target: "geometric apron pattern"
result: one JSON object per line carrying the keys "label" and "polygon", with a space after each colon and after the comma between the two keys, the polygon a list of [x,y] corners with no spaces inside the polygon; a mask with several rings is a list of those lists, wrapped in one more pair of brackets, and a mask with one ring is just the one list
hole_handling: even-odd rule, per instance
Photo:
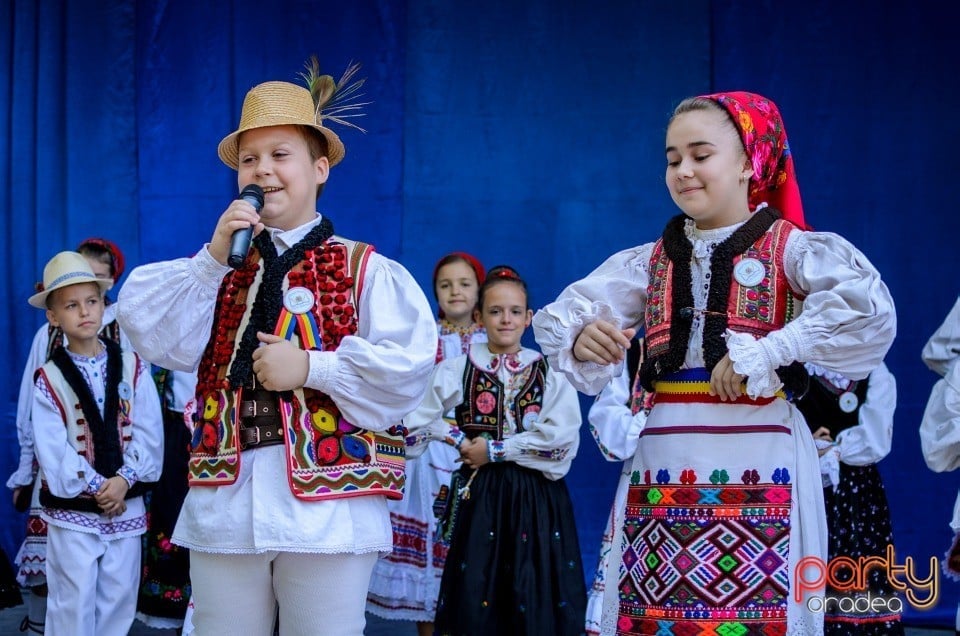
{"label": "geometric apron pattern", "polygon": [[[781,636],[785,634],[789,584],[788,575],[791,488],[786,470],[776,469],[773,484],[755,485],[759,475],[745,475],[748,484],[685,485],[681,484],[639,485],[640,473],[635,471],[625,513],[622,562],[625,572],[620,579],[620,607],[617,633],[625,635],[688,636]],[[714,472],[726,479],[726,470]]]}

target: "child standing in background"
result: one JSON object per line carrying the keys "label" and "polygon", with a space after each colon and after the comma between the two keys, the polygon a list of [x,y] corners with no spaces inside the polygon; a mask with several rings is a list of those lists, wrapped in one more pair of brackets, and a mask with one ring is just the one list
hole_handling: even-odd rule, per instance
{"label": "child standing in background", "polygon": [[654,393],[654,402],[638,442],[622,524],[614,541],[603,612],[603,632],[627,635],[720,631],[816,636],[823,633],[822,616],[793,597],[792,566],[805,557],[827,558],[826,525],[816,446],[801,415],[785,397],[805,361],[859,380],[882,361],[896,333],[896,320],[892,296],[867,257],[836,234],[807,231],[783,121],[774,102],[755,94],[735,91],[685,99],[676,108],[667,128],[665,183],[681,213],[669,221],[660,240],[617,252],[581,281],[572,284],[534,317],[535,335],[545,355],[582,391],[593,395],[621,371],[623,356],[638,328],[643,327],[646,351],[640,372],[643,388]]}
{"label": "child standing in background", "polygon": [[[317,212],[318,197],[334,166],[346,156],[339,135],[323,124],[341,108],[354,108],[338,98],[352,93],[348,72],[339,82],[319,73],[316,59],[304,75],[309,88],[279,81],[257,84],[246,94],[237,129],[223,138],[217,150],[222,161],[237,172],[238,191],[257,185],[263,194],[261,211],[244,199],[233,200],[220,215],[208,244],[191,257],[136,267],[120,292],[119,320],[139,352],[156,365],[173,370],[198,371],[194,431],[188,465],[190,486],[174,532],[173,543],[190,549],[193,625],[198,634],[237,633],[260,636],[273,634],[278,607],[280,634],[358,636],[364,631],[366,595],[378,553],[391,551],[392,537],[386,500],[403,496],[404,444],[402,421],[422,397],[435,358],[437,335],[427,299],[408,271],[398,263],[376,253],[370,245],[334,235],[332,219]],[[255,238],[234,269],[228,264],[234,232],[253,228]]]}
{"label": "child standing in background", "polygon": [[[393,551],[379,560],[372,575],[367,607],[370,612],[387,619],[416,621],[420,636],[431,636],[441,578],[449,545],[436,530],[437,521],[434,511],[434,503],[442,486],[448,486],[458,458],[456,450],[445,444],[428,444],[423,456],[407,460],[405,494],[402,500],[388,502],[394,538]],[[486,342],[486,330],[474,320],[479,287],[484,281],[484,269],[475,257],[461,251],[443,256],[434,267],[433,288],[438,305],[438,332],[437,362],[466,354],[472,345]]]}
{"label": "child standing in background", "polygon": [[170,541],[188,488],[187,471],[191,433],[185,420],[184,410],[195,400],[196,373],[155,368],[154,375],[162,405],[165,446],[161,479],[147,496],[149,519],[148,530],[143,539],[143,564],[137,608],[137,619],[150,627],[161,629],[169,628],[182,629],[191,591],[189,576],[189,550]]}
{"label": "child standing in background", "polygon": [[588,592],[586,616],[586,633],[590,636],[601,635],[602,604],[605,595],[606,579],[615,532],[622,521],[621,511],[625,505],[632,461],[649,409],[649,395],[641,390],[636,380],[643,347],[642,339],[634,339],[627,352],[623,373],[612,380],[598,395],[588,412],[588,427],[601,453],[609,461],[622,463],[620,476],[600,546],[598,563],[593,582]]}
{"label": "child standing in background", "polygon": [[[810,375],[809,390],[794,402],[803,415],[819,449],[828,529],[828,558],[846,557],[858,563],[873,557],[887,558],[887,547],[893,545],[890,511],[877,463],[889,454],[892,444],[894,413],[897,403],[896,380],[883,363],[864,380],[853,381],[809,363],[806,367]],[[873,598],[884,598],[884,606],[874,605],[872,612],[844,611],[847,603],[829,603],[824,612],[824,631],[827,636],[902,636],[901,612],[889,609],[896,593],[883,568],[872,568],[867,577],[866,589],[838,590],[828,582],[825,596],[837,598],[849,597],[858,609]]]}
{"label": "child standing in background", "polygon": [[48,527],[46,575],[49,592],[45,632],[48,636],[126,636],[135,616],[141,550],[139,537],[146,529],[146,513],[142,495],[145,484],[160,478],[163,444],[159,399],[146,364],[133,352],[123,352],[113,340],[99,337],[104,309],[103,294],[113,281],[96,278],[83,256],[75,252],[61,252],[44,269],[44,289],[28,299],[32,307],[45,308],[49,322],[62,330],[66,341],[38,371],[31,414],[38,463],[42,516]]}
{"label": "child standing in background", "polygon": [[[960,299],[959,297],[945,320],[927,342],[922,352],[922,359],[927,366],[941,377],[934,385],[929,396],[919,431],[923,455],[929,468],[936,472],[953,471],[960,467]],[[951,545],[942,561],[943,573],[952,580],[960,582],[960,492],[954,504],[950,527],[954,535]],[[960,636],[960,605],[958,605],[955,621],[955,632]]]}
{"label": "child standing in background", "polygon": [[[36,371],[49,360],[53,352],[64,345],[64,333],[59,327],[46,323],[36,330],[23,372],[18,397],[16,420],[20,454],[18,467],[7,481],[7,487],[12,489],[15,507],[21,512],[28,511],[25,538],[15,559],[18,583],[30,589],[27,599],[27,612],[20,630],[43,634],[46,609],[46,523],[42,518],[35,479],[37,471],[32,424],[30,420]],[[84,256],[97,279],[110,281],[108,291],[123,274],[125,265],[124,255],[116,244],[106,238],[92,237],[81,241],[76,251]],[[105,295],[105,307],[101,335],[121,345],[123,351],[131,350],[129,342],[122,333],[116,321],[116,305]]]}
{"label": "child standing in background", "polygon": [[[445,523],[452,536],[442,579],[436,617],[436,634],[574,635],[583,633],[586,593],[573,511],[564,479],[579,445],[580,408],[576,392],[562,376],[551,371],[540,353],[520,346],[521,337],[531,318],[526,285],[511,267],[492,268],[481,287],[475,320],[486,328],[488,343],[472,345],[467,355],[445,360],[435,368],[422,405],[408,418],[410,453],[421,454],[430,441],[442,441],[458,449],[463,464],[449,488],[450,509],[445,512]],[[451,424],[443,415],[454,408],[457,420]]]}

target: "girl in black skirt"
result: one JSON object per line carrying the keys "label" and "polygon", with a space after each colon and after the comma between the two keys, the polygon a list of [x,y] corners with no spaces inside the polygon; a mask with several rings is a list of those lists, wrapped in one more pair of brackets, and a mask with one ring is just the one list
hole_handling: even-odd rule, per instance
{"label": "girl in black skirt", "polygon": [[[502,634],[558,636],[583,634],[586,599],[585,583],[572,507],[564,478],[578,447],[581,418],[577,393],[563,376],[552,371],[539,353],[521,346],[521,337],[532,318],[526,286],[512,267],[493,267],[480,289],[476,320],[487,329],[488,343],[473,345],[467,355],[443,361],[435,369],[423,403],[407,421],[410,431],[407,443],[412,455],[422,453],[429,441],[448,443],[458,448],[463,465],[437,500],[441,531],[451,539],[442,581],[435,625],[437,635]],[[455,422],[444,421],[442,414],[455,407]]]}
{"label": "girl in black skirt", "polygon": [[[883,363],[865,380],[853,381],[813,365],[806,365],[811,374],[809,391],[796,402],[817,442],[821,458],[829,544],[828,558],[847,557],[859,563],[861,558],[874,557],[887,558],[887,546],[893,544],[890,512],[877,463],[891,451],[893,418],[896,405],[896,382]],[[889,582],[884,568],[871,568],[865,589],[838,590],[828,581],[824,602],[824,632],[826,636],[902,636],[901,613],[903,602]],[[839,567],[835,573],[845,584],[854,573]],[[866,599],[884,599],[871,604],[870,611],[862,611]]]}

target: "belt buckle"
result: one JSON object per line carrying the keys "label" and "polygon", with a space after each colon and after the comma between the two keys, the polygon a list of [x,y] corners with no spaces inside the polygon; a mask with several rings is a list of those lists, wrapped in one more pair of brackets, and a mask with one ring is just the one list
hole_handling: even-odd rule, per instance
{"label": "belt buckle", "polygon": [[244,450],[250,447],[259,445],[260,441],[260,432],[259,428],[255,426],[245,427],[241,427],[241,450]]}
{"label": "belt buckle", "polygon": [[241,416],[245,418],[252,418],[257,416],[257,400],[244,400],[242,403]]}

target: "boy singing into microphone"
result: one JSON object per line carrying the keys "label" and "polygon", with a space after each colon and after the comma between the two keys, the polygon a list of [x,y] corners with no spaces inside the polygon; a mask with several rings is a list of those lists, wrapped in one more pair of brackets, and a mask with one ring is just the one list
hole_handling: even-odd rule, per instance
{"label": "boy singing into microphone", "polygon": [[[362,635],[366,592],[378,553],[392,550],[392,532],[385,500],[403,496],[404,438],[401,419],[418,405],[434,362],[437,334],[427,300],[410,274],[399,264],[375,253],[371,246],[334,235],[331,219],[316,212],[317,197],[332,168],[344,158],[344,144],[324,123],[326,100],[345,88],[350,72],[339,82],[318,74],[315,61],[305,76],[312,91],[287,82],[265,82],[246,94],[238,128],[222,140],[217,151],[222,161],[238,172],[238,187],[257,184],[265,194],[259,215],[248,201],[234,200],[220,216],[210,242],[193,257],[135,268],[120,293],[119,320],[140,353],[166,369],[199,370],[189,473],[190,487],[172,541],[190,549],[196,630],[201,634],[234,632],[270,636],[278,603],[281,629],[297,634],[316,633],[321,619],[324,633]],[[253,226],[255,236],[249,255],[238,270],[227,266],[232,234]]]}

